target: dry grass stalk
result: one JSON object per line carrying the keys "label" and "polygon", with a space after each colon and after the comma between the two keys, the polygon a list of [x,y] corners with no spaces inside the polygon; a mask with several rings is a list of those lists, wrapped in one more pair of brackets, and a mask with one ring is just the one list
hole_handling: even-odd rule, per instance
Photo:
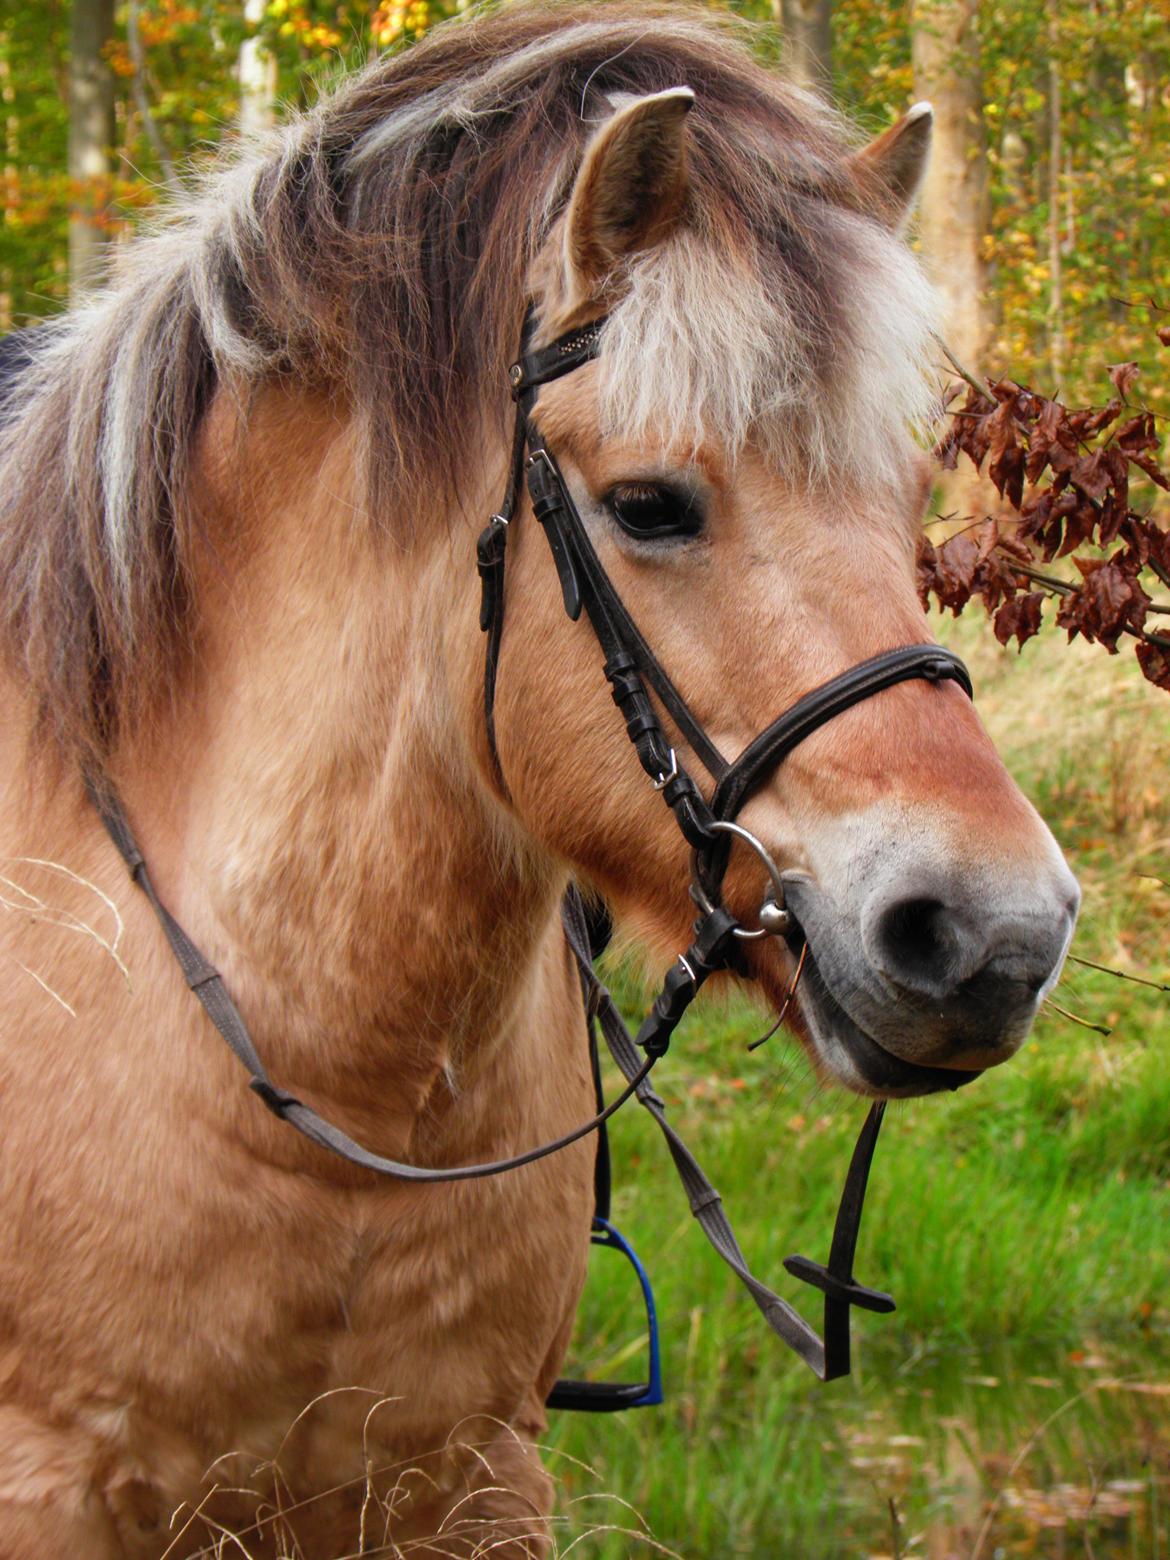
{"label": "dry grass stalk", "polygon": [[[297,1518],[323,1502],[361,1492],[352,1545],[326,1560],[373,1560],[377,1557],[427,1556],[429,1560],[480,1560],[504,1554],[511,1560],[526,1554],[546,1560],[560,1560],[607,1536],[623,1540],[629,1552],[682,1560],[678,1553],[656,1540],[635,1508],[614,1494],[598,1490],[566,1499],[560,1513],[485,1517],[473,1509],[484,1496],[499,1494],[515,1497],[516,1491],[496,1480],[486,1449],[492,1442],[463,1439],[457,1424],[442,1446],[399,1463],[378,1463],[370,1450],[370,1428],[375,1415],[399,1401],[377,1395],[363,1422],[360,1445],[362,1472],[349,1480],[307,1495],[297,1495],[279,1465],[294,1432],[324,1400],[359,1389],[336,1389],[313,1400],[292,1422],[273,1459],[256,1464],[246,1486],[215,1480],[196,1505],[181,1505],[171,1518],[173,1537],[159,1560],[309,1560],[296,1532]],[[437,1470],[454,1460],[482,1475],[452,1507],[433,1534],[396,1536],[416,1498],[419,1485],[438,1490]],[[208,1509],[225,1495],[253,1502],[253,1520],[232,1528]],[[601,1502],[620,1509],[630,1520],[580,1523],[581,1507]],[[556,1453],[592,1480],[599,1477],[587,1463]],[[226,1453],[207,1471],[207,1477],[241,1453]],[[197,1548],[188,1547],[202,1526],[205,1541]],[[493,1430],[508,1432],[508,1426],[492,1419]]]}

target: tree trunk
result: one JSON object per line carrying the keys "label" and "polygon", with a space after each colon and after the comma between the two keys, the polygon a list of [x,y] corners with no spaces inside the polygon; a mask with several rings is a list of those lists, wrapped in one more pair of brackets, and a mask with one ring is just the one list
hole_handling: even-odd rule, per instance
{"label": "tree trunk", "polygon": [[786,44],[785,58],[789,74],[795,81],[809,89],[826,93],[831,90],[831,26],[832,0],[774,0],[773,11],[782,29]]}
{"label": "tree trunk", "polygon": [[134,99],[143,128],[158,160],[167,186],[174,194],[183,190],[172,158],[155,120],[150,100],[146,54],[140,23],[140,0],[129,0],[127,16],[127,37],[131,59],[134,69],[132,88]]}
{"label": "tree trunk", "polygon": [[[18,219],[19,207],[17,168],[19,153],[19,121],[15,111],[15,95],[8,55],[8,32],[0,32],[0,109],[4,122],[4,148],[3,181],[4,186],[3,219],[5,226],[15,225]],[[8,263],[0,267],[0,334],[12,330],[14,277]]]}
{"label": "tree trunk", "polygon": [[979,0],[912,0],[912,51],[916,96],[931,101],[936,114],[933,152],[921,199],[921,235],[926,261],[942,296],[944,333],[952,350],[972,371],[979,372],[988,342],[988,318],[984,248],[988,225],[987,163],[978,26]]}
{"label": "tree trunk", "polygon": [[[277,83],[277,64],[275,58],[255,36],[242,42],[239,54],[238,71],[241,88],[239,119],[240,131],[245,136],[256,135],[274,124]],[[244,15],[246,23],[258,25],[265,15],[265,0],[245,0]]]}
{"label": "tree trunk", "polygon": [[1064,360],[1064,327],[1061,222],[1062,107],[1060,66],[1057,53],[1057,14],[1053,0],[1048,0],[1049,81],[1048,108],[1049,121],[1048,208],[1049,305],[1048,314],[1049,360],[1053,395],[1060,394]]}
{"label": "tree trunk", "polygon": [[71,291],[78,294],[102,281],[109,230],[108,216],[111,196],[112,146],[114,139],[114,77],[104,53],[113,36],[114,0],[73,0],[70,35],[68,168],[71,184],[71,201],[69,235],[69,271]]}

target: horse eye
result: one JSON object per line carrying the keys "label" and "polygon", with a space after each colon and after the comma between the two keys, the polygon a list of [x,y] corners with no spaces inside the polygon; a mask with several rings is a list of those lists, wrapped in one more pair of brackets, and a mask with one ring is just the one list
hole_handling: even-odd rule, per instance
{"label": "horse eye", "polygon": [[630,483],[616,486],[605,497],[604,504],[618,524],[630,535],[638,539],[677,536],[695,536],[702,530],[703,516],[698,501],[691,495],[682,494],[667,486],[649,483]]}

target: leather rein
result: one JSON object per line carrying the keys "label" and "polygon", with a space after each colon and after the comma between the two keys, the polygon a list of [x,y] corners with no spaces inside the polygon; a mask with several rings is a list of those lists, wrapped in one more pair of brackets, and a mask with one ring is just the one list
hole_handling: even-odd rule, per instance
{"label": "leather rein", "polygon": [[[593,968],[584,908],[576,886],[570,887],[562,911],[566,940],[578,966],[589,1029],[597,1022],[626,1087],[588,1121],[552,1141],[499,1160],[473,1165],[422,1168],[371,1152],[272,1080],[221,977],[159,899],[124,812],[108,785],[89,785],[91,798],[136,884],[148,898],[190,988],[250,1076],[250,1086],[274,1114],[315,1143],[364,1169],[407,1182],[440,1183],[494,1176],[536,1161],[604,1128],[605,1122],[632,1096],[650,1112],[663,1132],[695,1217],[711,1244],[744,1283],[773,1331],[826,1382],[850,1370],[850,1308],[893,1311],[892,1298],[856,1283],[852,1270],[867,1180],[885,1105],[879,1101],[867,1114],[845,1182],[827,1265],[789,1256],[785,1269],[825,1294],[823,1340],[791,1306],[752,1274],[713,1186],[668,1120],[649,1078],[682,1017],[707,978],[722,969],[744,974],[740,941],[798,932],[785,904],[780,873],[761,841],[734,820],[748,799],[800,742],[845,709],[905,679],[954,680],[970,695],[971,682],[961,659],[938,645],[909,645],[870,658],[803,696],[729,762],[711,741],[641,634],[604,569],[555,459],[533,417],[538,388],[597,358],[604,318],[535,349],[536,317],[528,311],[519,358],[508,373],[516,411],[507,493],[477,543],[482,592],[480,623],[486,635],[484,706],[488,740],[499,781],[504,784],[495,738],[494,699],[503,628],[506,544],[526,480],[534,514],[547,536],[568,616],[575,621],[584,610],[605,655],[605,674],[644,773],[666,802],[693,854],[692,896],[698,910],[692,943],[671,967],[635,1038]],[[743,927],[721,903],[721,888],[733,837],[751,846],[767,870],[768,888],[756,928]],[[648,684],[715,785],[709,802],[682,765],[650,699]],[[595,1383],[560,1383],[549,1402],[578,1407],[630,1407],[630,1401],[578,1401]]]}

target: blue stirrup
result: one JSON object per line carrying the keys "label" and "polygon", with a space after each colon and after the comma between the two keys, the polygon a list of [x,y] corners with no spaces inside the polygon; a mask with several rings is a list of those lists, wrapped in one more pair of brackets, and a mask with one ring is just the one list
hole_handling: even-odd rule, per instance
{"label": "blue stirrup", "polygon": [[[650,1279],[634,1248],[610,1220],[611,1162],[607,1125],[603,1121],[597,1133],[594,1173],[594,1208],[590,1239],[591,1246],[607,1247],[623,1254],[635,1270],[644,1300],[648,1345],[648,1378],[645,1382],[619,1383],[566,1379],[558,1380],[545,1402],[549,1407],[591,1412],[615,1412],[633,1408],[657,1406],[664,1401],[657,1313]],[[609,909],[598,900],[585,904],[575,886],[566,898],[566,910],[578,925],[579,937],[594,958],[604,951],[613,932]],[[599,1110],[605,1108],[596,1021],[591,1011],[587,1023],[591,1071]]]}
{"label": "blue stirrup", "polygon": [[664,1400],[661,1367],[659,1330],[656,1307],[650,1279],[634,1248],[613,1224],[596,1214],[592,1222],[591,1245],[614,1249],[625,1255],[637,1275],[645,1306],[648,1347],[648,1379],[644,1382],[620,1383],[567,1379],[558,1381],[546,1401],[549,1407],[592,1412],[613,1412],[660,1405]]}

